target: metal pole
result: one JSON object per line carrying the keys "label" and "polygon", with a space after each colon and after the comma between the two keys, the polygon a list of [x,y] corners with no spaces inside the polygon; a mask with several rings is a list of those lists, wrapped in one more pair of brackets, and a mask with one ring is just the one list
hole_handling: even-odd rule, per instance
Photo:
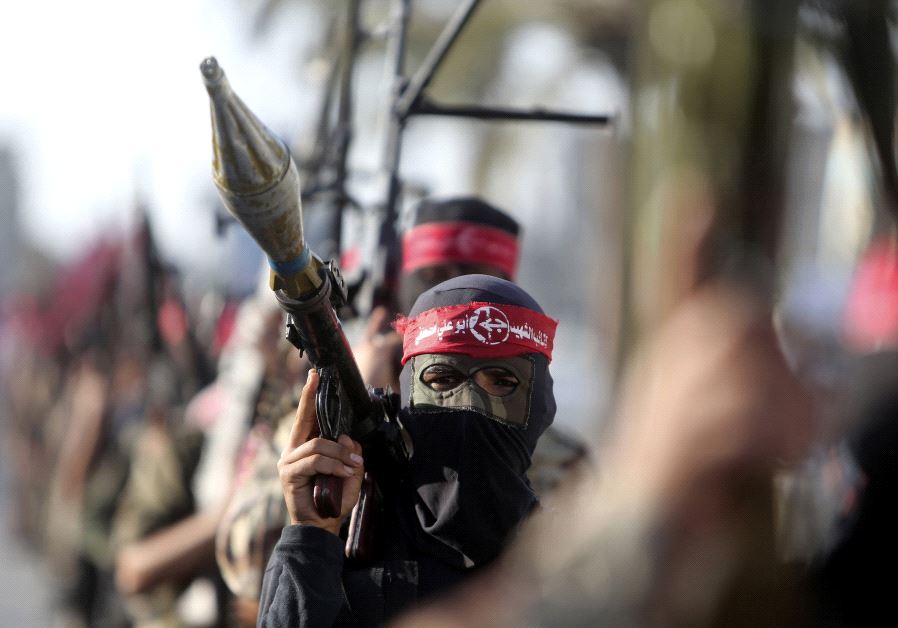
{"label": "metal pole", "polygon": [[467,23],[474,11],[480,5],[480,0],[466,0],[456,11],[448,22],[419,68],[409,82],[407,87],[396,105],[399,113],[402,118],[406,117],[417,102],[428,85],[450,49]]}
{"label": "metal pole", "polygon": [[401,186],[399,171],[402,138],[405,122],[395,106],[407,83],[404,73],[407,32],[411,9],[411,0],[398,0],[394,9],[394,16],[387,43],[386,60],[392,71],[391,89],[384,150],[383,166],[386,177],[386,189],[383,206],[379,207],[380,217],[376,248],[370,268],[371,275],[357,301],[360,313],[368,313],[377,305],[391,305],[393,300],[392,294],[394,286],[390,285],[394,280],[399,262],[397,228],[398,208]]}
{"label": "metal pole", "polygon": [[[303,188],[315,188],[321,185],[321,172],[326,162],[329,143],[331,115],[335,90],[341,66],[341,51],[335,43],[335,58],[329,67],[319,111],[314,142],[310,157],[302,165],[306,177]],[[339,36],[335,16],[328,26],[328,42],[335,42]]]}
{"label": "metal pole", "polygon": [[608,114],[581,114],[547,109],[539,107],[531,109],[522,109],[473,105],[445,105],[426,100],[420,100],[408,113],[412,115],[425,115],[467,118],[474,118],[483,120],[532,121],[549,121],[582,124],[609,125],[615,116]]}
{"label": "metal pole", "polygon": [[[404,76],[406,41],[411,8],[411,0],[399,0],[396,6],[396,15],[391,30],[391,37],[388,42],[387,58],[393,69],[391,92],[391,101],[397,104],[406,87],[407,82]],[[386,212],[396,215],[395,202],[398,197],[399,184],[398,171],[401,152],[401,142],[405,119],[399,112],[399,107],[395,104],[390,108],[387,132],[384,163],[389,176],[388,191],[386,198]]]}
{"label": "metal pole", "polygon": [[333,141],[336,151],[334,162],[334,176],[333,185],[336,192],[334,221],[332,227],[334,255],[339,256],[342,246],[343,211],[347,202],[346,185],[348,153],[353,135],[353,97],[352,90],[354,70],[360,42],[359,23],[360,0],[349,0],[344,37],[344,52],[339,80],[339,91],[338,116]]}

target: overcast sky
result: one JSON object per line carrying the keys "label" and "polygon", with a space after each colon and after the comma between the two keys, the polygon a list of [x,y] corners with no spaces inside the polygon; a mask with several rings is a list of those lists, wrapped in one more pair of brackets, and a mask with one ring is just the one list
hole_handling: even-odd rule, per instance
{"label": "overcast sky", "polygon": [[252,41],[246,22],[248,4],[233,0],[157,0],[150,2],[87,0],[76,2],[6,2],[0,12],[0,142],[11,144],[17,153],[22,178],[21,221],[27,235],[55,256],[70,257],[104,229],[118,228],[127,220],[137,192],[149,199],[158,234],[168,253],[183,261],[195,259],[212,238],[208,206],[203,203],[212,196],[210,170],[211,150],[207,100],[197,66],[205,55],[215,54],[242,96],[272,128],[288,133],[315,99],[296,74],[296,62],[321,35],[298,37],[290,31],[306,23],[309,7],[291,5],[263,40]]}

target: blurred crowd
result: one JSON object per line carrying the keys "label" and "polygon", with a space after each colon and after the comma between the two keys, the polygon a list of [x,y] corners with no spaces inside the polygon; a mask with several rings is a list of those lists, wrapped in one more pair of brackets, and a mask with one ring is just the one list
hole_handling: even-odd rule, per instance
{"label": "blurred crowd", "polygon": [[[159,557],[154,550],[123,554],[124,550],[197,512],[197,492],[192,488],[205,438],[223,404],[222,381],[216,379],[219,367],[234,357],[236,336],[246,332],[246,322],[237,318],[240,303],[211,292],[188,304],[177,271],[158,256],[147,220],[133,234],[101,240],[68,266],[58,269],[52,281],[27,297],[13,297],[4,304],[4,441],[7,473],[13,473],[13,515],[16,532],[47,559],[59,590],[57,611],[61,625],[121,625],[129,613],[122,592],[142,592],[159,581],[147,559]],[[249,387],[260,385],[261,365],[241,359],[245,373],[237,377]],[[262,338],[244,339],[242,350],[262,359]],[[185,572],[199,574],[213,564],[195,549],[197,557]],[[243,319],[253,317],[245,306]]]}
{"label": "blurred crowd", "polygon": [[[891,615],[889,570],[898,549],[892,530],[898,514],[889,486],[898,464],[898,430],[894,419],[898,371],[898,252],[892,239],[876,240],[860,262],[843,314],[831,337],[811,342],[780,322],[772,306],[749,288],[718,281],[696,285],[640,348],[623,377],[610,432],[588,445],[554,427],[540,440],[529,479],[544,502],[501,561],[454,593],[401,620],[410,625],[874,625]],[[307,361],[282,337],[283,315],[263,280],[256,293],[238,302],[210,292],[191,303],[184,298],[177,271],[159,258],[147,223],[121,242],[101,242],[63,271],[39,298],[11,300],[4,308],[4,453],[13,477],[16,533],[50,563],[58,592],[55,615],[60,626],[160,626],[255,625],[264,567],[284,525],[289,524],[276,463],[293,418]],[[369,385],[397,387],[397,335],[389,329],[387,311],[378,309],[355,333],[356,356]],[[492,220],[516,235],[515,222],[476,198],[421,204],[417,226]],[[476,270],[502,276],[515,270],[443,262],[404,269],[402,284],[411,297],[447,278]],[[841,359],[836,380],[814,377],[814,362]]]}
{"label": "blurred crowd", "polygon": [[[255,625],[263,573],[274,544],[289,519],[277,473],[277,460],[292,423],[308,359],[283,339],[285,318],[267,284],[267,271],[261,273],[257,292],[239,301],[211,291],[188,300],[176,269],[160,258],[147,220],[135,233],[118,241],[102,241],[57,276],[40,297],[10,299],[4,315],[5,446],[13,478],[15,531],[49,562],[58,592],[55,616],[60,626],[160,626]],[[407,311],[419,293],[447,278],[473,272],[509,277],[516,273],[519,227],[513,218],[477,198],[462,197],[421,203],[404,241],[405,260],[395,298],[400,311]],[[354,321],[355,354],[367,384],[397,390],[401,338],[390,328],[390,312],[381,306],[365,321]],[[530,473],[532,489],[547,496],[567,477],[577,476],[590,463],[587,445],[560,427],[546,432]],[[509,248],[492,259],[477,247],[460,252],[458,244],[484,228],[507,233]]]}

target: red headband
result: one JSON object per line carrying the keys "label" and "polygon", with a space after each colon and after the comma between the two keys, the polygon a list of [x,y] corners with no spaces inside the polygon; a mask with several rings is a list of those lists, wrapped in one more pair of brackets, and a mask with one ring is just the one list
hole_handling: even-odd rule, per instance
{"label": "red headband", "polygon": [[492,358],[510,357],[528,353],[541,353],[551,362],[554,337],[557,321],[542,314],[521,306],[476,302],[466,304],[447,306],[427,310],[412,319],[400,318],[394,326],[403,336],[403,364],[410,358],[416,355],[432,353],[459,353],[479,358]]}
{"label": "red headband", "polygon": [[511,279],[515,274],[519,252],[518,240],[515,236],[501,229],[469,222],[442,222],[421,224],[407,231],[403,239],[403,257],[402,272],[410,272],[426,266],[449,262],[454,262],[491,265],[500,269]]}

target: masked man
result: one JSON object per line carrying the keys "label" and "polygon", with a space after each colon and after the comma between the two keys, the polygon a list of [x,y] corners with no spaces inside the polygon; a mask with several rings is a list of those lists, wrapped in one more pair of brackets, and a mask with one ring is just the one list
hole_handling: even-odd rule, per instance
{"label": "masked man", "polygon": [[[361,564],[344,559],[341,525],[357,500],[364,469],[361,446],[345,435],[336,442],[311,437],[316,421],[313,402],[318,376],[312,371],[302,394],[294,428],[277,466],[292,525],[285,527],[265,573],[258,624],[264,626],[377,625],[417,601],[444,590],[497,558],[513,531],[538,503],[525,475],[538,439],[554,419],[555,405],[548,368],[556,325],[530,296],[509,281],[483,275],[468,275],[449,280],[423,293],[400,326],[404,336],[399,417],[412,441],[413,452],[409,461],[386,491],[375,561]],[[315,475],[333,475],[344,480],[341,518],[320,518],[311,501]]]}
{"label": "masked man", "polygon": [[[407,314],[421,293],[443,281],[464,274],[479,273],[514,280],[520,255],[519,224],[506,213],[478,197],[451,197],[444,199],[425,199],[416,208],[413,221],[402,237],[403,252],[398,301],[402,312]],[[255,625],[263,572],[283,526],[289,522],[276,470],[276,462],[287,440],[293,421],[292,413],[277,424],[275,436],[256,438],[246,446],[252,452],[247,474],[238,486],[216,538],[216,558],[225,581],[235,597],[235,611],[243,625]],[[398,376],[402,366],[402,337],[389,327],[390,313],[386,308],[379,308],[372,314],[362,341],[354,345],[353,351],[367,385],[399,390]],[[554,425],[541,438],[528,474],[532,488],[542,498],[562,481],[574,477],[587,466],[588,454],[585,445]]]}

